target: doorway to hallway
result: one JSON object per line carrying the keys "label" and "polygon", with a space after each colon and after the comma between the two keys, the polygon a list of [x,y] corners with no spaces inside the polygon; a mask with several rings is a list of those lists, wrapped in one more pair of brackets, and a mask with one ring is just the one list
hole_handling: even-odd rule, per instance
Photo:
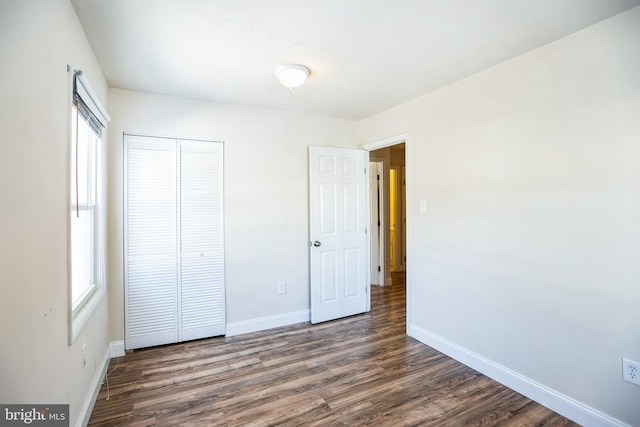
{"label": "doorway to hallway", "polygon": [[383,286],[405,285],[406,257],[406,173],[405,142],[370,151],[370,157],[371,227],[371,284]]}

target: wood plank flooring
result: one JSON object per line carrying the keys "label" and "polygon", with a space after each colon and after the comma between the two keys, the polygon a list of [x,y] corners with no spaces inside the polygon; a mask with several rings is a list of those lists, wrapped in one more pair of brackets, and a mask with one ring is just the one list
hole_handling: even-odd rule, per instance
{"label": "wood plank flooring", "polygon": [[405,335],[405,289],[402,281],[389,288],[372,287],[372,312],[318,325],[301,324],[228,338],[221,337],[135,351],[110,363],[108,382],[103,384],[90,420],[89,426],[329,426],[444,426],[472,425],[479,426],[572,426],[576,424],[469,368]]}

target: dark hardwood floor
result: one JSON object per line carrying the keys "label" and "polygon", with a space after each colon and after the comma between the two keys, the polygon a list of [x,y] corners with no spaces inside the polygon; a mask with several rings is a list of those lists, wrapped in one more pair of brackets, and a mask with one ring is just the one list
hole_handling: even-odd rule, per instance
{"label": "dark hardwood floor", "polygon": [[391,426],[452,426],[465,425],[488,426],[572,426],[576,424],[521,395],[405,335],[405,288],[401,276],[397,276],[394,286],[383,288],[372,285],[372,312],[318,325],[301,324],[228,338],[221,337],[134,351],[110,363],[108,383],[103,384],[90,420],[89,426],[262,426],[273,425],[296,426],[349,426],[368,425]]}

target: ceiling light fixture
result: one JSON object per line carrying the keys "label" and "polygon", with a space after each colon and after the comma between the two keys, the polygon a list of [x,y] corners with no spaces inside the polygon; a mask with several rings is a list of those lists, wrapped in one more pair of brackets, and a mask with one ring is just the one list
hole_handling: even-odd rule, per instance
{"label": "ceiling light fixture", "polygon": [[274,68],[274,74],[282,84],[292,90],[297,87],[303,84],[303,83],[310,74],[310,69],[304,65],[296,64],[284,64]]}

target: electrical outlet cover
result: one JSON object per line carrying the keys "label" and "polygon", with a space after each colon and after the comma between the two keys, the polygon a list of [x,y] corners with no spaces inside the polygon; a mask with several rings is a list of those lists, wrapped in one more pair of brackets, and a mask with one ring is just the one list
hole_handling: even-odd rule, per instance
{"label": "electrical outlet cover", "polygon": [[623,358],[623,380],[630,383],[640,386],[640,363],[629,359]]}
{"label": "electrical outlet cover", "polygon": [[278,282],[278,294],[285,294],[286,292],[286,282]]}

